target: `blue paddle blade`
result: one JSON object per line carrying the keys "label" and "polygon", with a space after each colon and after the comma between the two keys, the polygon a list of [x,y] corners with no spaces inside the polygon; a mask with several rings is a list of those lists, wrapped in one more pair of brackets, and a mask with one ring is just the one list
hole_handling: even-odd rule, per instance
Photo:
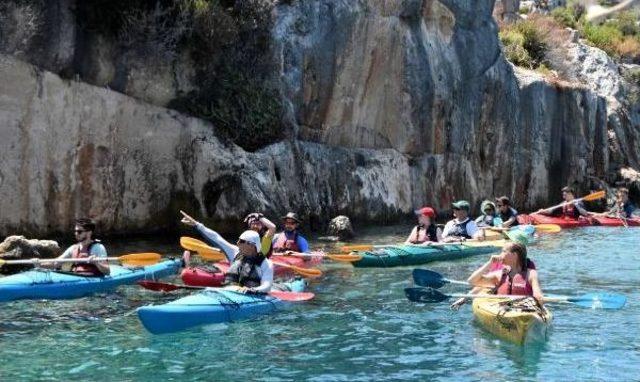
{"label": "blue paddle blade", "polygon": [[405,288],[405,294],[407,298],[411,301],[416,302],[435,303],[447,300],[450,297],[432,288],[426,288]]}
{"label": "blue paddle blade", "polygon": [[413,269],[413,278],[416,285],[435,288],[440,288],[446,284],[446,282],[439,273],[432,271],[424,269]]}
{"label": "blue paddle blade", "polygon": [[618,294],[596,293],[589,293],[581,296],[568,298],[567,300],[582,307],[597,309],[620,309],[626,304],[626,297]]}

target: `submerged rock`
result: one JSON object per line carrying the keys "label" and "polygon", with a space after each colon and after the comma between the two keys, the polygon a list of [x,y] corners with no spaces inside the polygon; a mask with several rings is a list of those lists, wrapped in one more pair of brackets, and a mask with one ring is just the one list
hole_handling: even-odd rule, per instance
{"label": "submerged rock", "polygon": [[352,225],[350,219],[346,216],[342,215],[336,217],[332,219],[329,225],[329,234],[333,235],[338,237],[340,241],[343,241],[351,239],[354,237],[354,233]]}

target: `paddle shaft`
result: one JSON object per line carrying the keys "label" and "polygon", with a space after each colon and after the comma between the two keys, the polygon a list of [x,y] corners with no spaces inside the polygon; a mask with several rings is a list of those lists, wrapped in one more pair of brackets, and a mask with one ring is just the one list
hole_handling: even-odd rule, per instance
{"label": "paddle shaft", "polygon": [[574,204],[578,202],[582,201],[586,199],[591,200],[592,198],[597,199],[605,196],[604,192],[601,197],[595,197],[603,192],[597,192],[592,194],[591,194],[581,198],[574,199],[570,201],[566,201],[551,207],[546,208],[541,211],[544,212],[550,212],[555,209],[558,208],[563,207],[570,204]]}
{"label": "paddle shaft", "polygon": [[41,264],[58,263],[88,263],[108,261],[121,261],[120,257],[107,257],[103,258],[96,258],[95,260],[91,260],[87,258],[75,258],[53,259],[42,259],[36,260],[32,259],[16,260],[10,260],[2,261],[3,264],[35,264],[36,262]]}

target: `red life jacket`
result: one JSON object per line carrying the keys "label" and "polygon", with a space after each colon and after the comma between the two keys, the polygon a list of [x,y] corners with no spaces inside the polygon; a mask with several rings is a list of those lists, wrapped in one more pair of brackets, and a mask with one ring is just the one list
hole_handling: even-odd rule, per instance
{"label": "red life jacket", "polygon": [[[74,263],[71,268],[72,272],[82,274],[94,276],[102,276],[103,274],[95,264],[87,263]],[[93,241],[83,250],[80,249],[81,246],[78,244],[72,254],[72,258],[89,258],[90,254],[91,247],[99,241]]]}
{"label": "red life jacket", "polygon": [[289,251],[300,252],[300,248],[298,247],[297,240],[298,234],[296,231],[294,234],[293,239],[288,239],[285,232],[281,232],[277,237],[276,241],[272,243],[272,248],[273,252],[278,253]]}
{"label": "red life jacket", "polygon": [[528,268],[524,273],[520,273],[516,274],[513,278],[510,278],[508,274],[504,274],[496,290],[496,294],[507,295],[514,295],[533,296],[533,290],[531,285],[528,280]]}
{"label": "red life jacket", "polygon": [[568,217],[574,219],[576,219],[580,217],[580,213],[573,202],[569,204],[565,205],[562,208],[562,213],[564,217]]}

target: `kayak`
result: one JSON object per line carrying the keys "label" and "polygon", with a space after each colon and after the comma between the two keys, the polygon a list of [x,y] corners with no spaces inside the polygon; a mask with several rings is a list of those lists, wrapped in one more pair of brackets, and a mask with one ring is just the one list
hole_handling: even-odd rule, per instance
{"label": "kayak", "polygon": [[[191,286],[216,287],[223,285],[224,277],[226,272],[230,266],[228,262],[218,262],[212,267],[189,267],[184,269],[181,274],[181,278],[184,283]],[[270,258],[279,262],[303,268],[318,264],[322,261],[322,257],[316,257],[309,260],[299,257],[279,255],[275,255]],[[288,268],[275,265],[274,270],[275,276],[280,276],[291,275],[293,272]]]}
{"label": "kayak", "polygon": [[470,242],[429,246],[418,246],[406,245],[392,246],[379,250],[371,252],[358,252],[363,256],[361,260],[351,263],[356,267],[389,267],[419,265],[435,261],[442,261],[459,259],[477,255],[493,253],[499,251],[506,242],[505,240],[490,240],[492,241]]}
{"label": "kayak", "polygon": [[565,217],[559,217],[549,216],[537,214],[522,214],[518,215],[518,219],[519,223],[524,224],[554,224],[558,225],[563,228],[572,228],[579,227],[588,226],[592,225],[588,219],[584,218],[579,218],[577,219]]}
{"label": "kayak", "polygon": [[597,225],[609,227],[615,227],[624,226],[625,221],[628,227],[635,226],[640,226],[640,218],[636,217],[630,218],[623,221],[621,218],[605,217],[593,217],[591,218],[597,222],[596,226]]}
{"label": "kayak", "polygon": [[[143,325],[150,333],[157,334],[175,332],[199,325],[221,323],[250,318],[275,312],[287,304],[281,300],[266,294],[245,294],[219,288],[208,288],[202,291],[163,305],[150,305],[141,307],[137,309],[138,316]],[[303,292],[305,285],[304,280],[298,279],[291,282],[284,284],[287,289],[294,292]]]}
{"label": "kayak", "polygon": [[500,338],[521,345],[528,343],[545,341],[548,329],[552,320],[552,314],[547,308],[540,308],[536,301],[530,297],[526,297],[522,299],[516,300],[501,298],[478,298],[474,299],[472,307],[474,316],[478,324],[486,330]]}
{"label": "kayak", "polygon": [[[572,228],[590,226],[604,226],[611,227],[624,226],[623,220],[619,218],[592,216],[594,217],[587,218],[581,217],[577,219],[572,218],[548,216],[544,215],[534,214],[527,215],[526,214],[517,216],[520,223],[541,224],[556,224],[564,228]],[[640,218],[636,217],[626,220],[628,226],[640,226]]]}
{"label": "kayak", "polygon": [[165,261],[149,266],[132,268],[116,265],[110,265],[110,275],[101,277],[92,277],[77,275],[70,272],[61,272],[45,269],[36,269],[5,277],[0,279],[0,302],[4,302],[23,299],[74,299],[95,293],[108,291],[125,284],[131,284],[144,279],[155,279],[176,274],[183,262],[179,259]]}
{"label": "kayak", "polygon": [[520,232],[526,235],[532,242],[534,239],[534,235],[536,230],[534,225],[526,224],[522,224],[509,228],[508,231],[495,231],[489,229],[485,229],[485,237],[489,240],[495,240],[504,238],[503,232],[506,234],[507,232],[510,233]]}

